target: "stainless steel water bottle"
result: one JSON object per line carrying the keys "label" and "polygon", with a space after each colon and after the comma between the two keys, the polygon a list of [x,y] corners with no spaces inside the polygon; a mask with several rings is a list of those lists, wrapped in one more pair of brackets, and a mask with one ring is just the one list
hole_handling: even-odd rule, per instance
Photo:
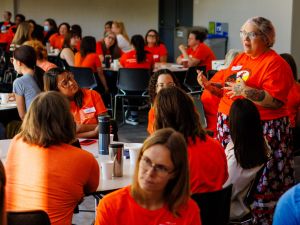
{"label": "stainless steel water bottle", "polygon": [[124,144],[120,143],[109,144],[109,154],[112,161],[113,159],[113,176],[116,177],[122,177],[123,175],[123,156]]}

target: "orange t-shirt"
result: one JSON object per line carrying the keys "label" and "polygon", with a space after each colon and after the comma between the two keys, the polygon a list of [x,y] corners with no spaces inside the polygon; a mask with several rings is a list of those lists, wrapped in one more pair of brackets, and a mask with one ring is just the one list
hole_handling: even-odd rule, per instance
{"label": "orange t-shirt", "polygon": [[145,50],[149,52],[153,55],[153,58],[154,62],[160,62],[160,57],[165,56],[167,56],[168,53],[165,45],[161,43],[160,44],[152,47],[146,46],[145,45]]}
{"label": "orange t-shirt", "polygon": [[[200,43],[194,51],[192,48],[188,48],[187,50],[187,54],[188,54],[190,58],[195,58],[199,60],[200,60],[199,66],[206,66],[206,71],[211,70],[212,60],[215,60],[216,58],[214,52],[204,43]],[[180,56],[183,57],[183,55]]]}
{"label": "orange t-shirt", "polygon": [[108,112],[99,93],[93,90],[86,89],[82,89],[84,96],[83,95],[83,100],[82,107],[80,108],[76,105],[74,101],[70,101],[71,114],[72,112],[76,124],[96,124],[98,123],[97,116],[103,113],[104,113]]}
{"label": "orange t-shirt", "polygon": [[1,33],[0,31],[0,43],[7,43],[7,49],[6,49],[8,52],[9,48],[9,47],[13,39],[14,35],[12,32],[7,31],[6,33]]}
{"label": "orange t-shirt", "polygon": [[37,63],[37,67],[38,66],[44,70],[46,72],[51,69],[53,68],[57,68],[58,67],[54,64],[46,60],[45,60],[42,62]]}
{"label": "orange t-shirt", "polygon": [[292,127],[295,127],[295,122],[297,111],[299,111],[300,109],[300,83],[296,82],[294,82],[294,84],[288,95],[287,107],[290,120]]}
{"label": "orange t-shirt", "polygon": [[99,184],[99,165],[91,153],[67,144],[63,144],[52,146],[45,148],[25,143],[18,135],[11,141],[5,166],[7,178],[6,195],[7,210],[11,211],[42,210],[46,211],[50,218],[52,225],[60,225],[71,224],[74,209],[84,196],[89,193],[95,192]]}
{"label": "orange t-shirt", "polygon": [[224,149],[218,141],[206,135],[206,141],[202,141],[199,137],[196,139],[196,143],[193,143],[191,138],[188,141],[188,159],[189,161],[190,175],[191,193],[197,193],[210,192],[214,191],[221,190],[223,185],[228,178],[228,173],[227,162]]}
{"label": "orange t-shirt", "polygon": [[128,52],[123,54],[120,59],[120,64],[125,68],[140,68],[151,69],[154,63],[152,54],[150,53],[146,54],[146,59],[145,61],[141,63],[137,63],[136,54],[136,50],[132,50]]}
{"label": "orange t-shirt", "polygon": [[[217,115],[220,98],[212,94],[211,93],[211,92],[205,89],[204,90],[200,98],[203,105],[204,110],[207,124],[207,128],[206,129],[213,131],[215,136],[217,133]],[[224,71],[222,70],[220,70],[212,77],[210,81],[215,82],[222,82],[223,77],[224,75]]]}
{"label": "orange t-shirt", "polygon": [[87,67],[91,68],[94,73],[98,72],[97,71],[97,68],[102,67],[102,65],[98,55],[95,53],[91,53],[87,54],[85,58],[82,58],[82,57],[79,51],[75,54],[74,65],[77,67]]}
{"label": "orange t-shirt", "polygon": [[155,114],[154,107],[152,106],[149,111],[148,114],[148,125],[147,130],[149,134],[151,134],[155,131],[154,130]]}
{"label": "orange t-shirt", "polygon": [[[293,83],[293,77],[292,72],[288,64],[273,50],[269,50],[258,57],[254,59],[244,53],[237,56],[226,71],[222,83],[229,82],[235,82],[236,78],[242,78],[245,82],[247,86],[266,91],[273,97],[285,103],[283,107],[276,109],[267,108],[257,105],[256,105],[260,113],[261,120],[271,120],[280,118],[288,115],[286,106],[287,98],[289,91],[292,87]],[[228,116],[230,108],[235,98],[231,99],[226,95],[227,91],[224,90],[224,94],[220,102],[218,111]]]}
{"label": "orange t-shirt", "polygon": [[56,49],[60,49],[61,51],[63,44],[64,40],[64,36],[57,34],[59,33],[54,33],[56,34],[51,35],[49,39],[49,41],[52,47]]}
{"label": "orange t-shirt", "polygon": [[134,200],[130,193],[130,185],[107,195],[101,200],[97,208],[97,215],[95,221],[95,225],[141,225],[139,224],[151,225],[201,225],[200,214],[199,209],[195,202],[190,199],[185,206],[182,206],[179,210],[180,217],[176,217],[168,210],[166,206],[156,210],[149,210],[142,207]]}

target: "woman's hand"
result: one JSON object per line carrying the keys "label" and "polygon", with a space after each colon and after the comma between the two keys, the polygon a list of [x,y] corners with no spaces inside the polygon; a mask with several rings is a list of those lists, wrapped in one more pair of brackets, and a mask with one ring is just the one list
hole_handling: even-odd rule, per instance
{"label": "woman's hand", "polygon": [[186,51],[186,46],[185,46],[182,44],[178,46],[178,47],[181,52]]}
{"label": "woman's hand", "polygon": [[209,82],[205,76],[204,76],[202,71],[198,70],[197,71],[198,76],[197,74],[197,80],[199,84],[202,88],[205,88],[208,84],[209,86]]}
{"label": "woman's hand", "polygon": [[226,82],[227,87],[224,87],[225,90],[229,90],[228,91],[226,94],[227,95],[231,98],[239,96],[242,96],[244,89],[245,91],[246,86],[244,80],[240,78],[239,78],[235,81],[237,82]]}

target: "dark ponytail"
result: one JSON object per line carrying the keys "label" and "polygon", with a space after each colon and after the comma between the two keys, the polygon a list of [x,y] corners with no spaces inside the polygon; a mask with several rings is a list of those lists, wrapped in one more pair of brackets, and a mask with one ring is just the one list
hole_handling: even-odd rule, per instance
{"label": "dark ponytail", "polygon": [[146,57],[145,44],[144,38],[140,35],[133,35],[131,39],[131,43],[134,47],[136,51],[136,55],[137,63],[141,63],[145,61],[146,61]]}

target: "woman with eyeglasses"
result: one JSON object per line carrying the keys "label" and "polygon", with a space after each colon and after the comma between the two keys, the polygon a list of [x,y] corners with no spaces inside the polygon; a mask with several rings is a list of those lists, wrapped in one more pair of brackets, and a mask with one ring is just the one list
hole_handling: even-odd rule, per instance
{"label": "woman with eyeglasses", "polygon": [[175,86],[180,87],[180,84],[177,79],[174,73],[167,69],[163,69],[156,71],[150,78],[148,89],[148,92],[150,96],[151,107],[148,113],[148,125],[147,130],[150,135],[154,132],[154,128],[155,114],[153,105],[154,105],[155,98],[157,94],[161,89],[166,87]]}
{"label": "woman with eyeglasses", "polygon": [[73,116],[76,123],[76,138],[98,138],[98,121],[97,119],[98,115],[103,115],[107,114],[107,110],[103,102],[100,94],[93,90],[80,88],[74,78],[73,74],[67,71],[60,68],[55,68],[50,70],[44,74],[44,91],[58,91],[68,98]]}
{"label": "woman with eyeglasses", "polygon": [[153,29],[149,29],[151,30],[148,30],[145,36],[145,42],[146,46],[145,49],[150,52],[152,53],[154,62],[167,62],[167,57],[168,53],[166,47],[160,40],[159,35],[157,31]]}
{"label": "woman with eyeglasses", "polygon": [[106,55],[110,55],[111,56],[111,60],[118,59],[120,58],[123,53],[121,49],[119,48],[116,36],[112,31],[108,31],[104,34],[104,38],[102,41],[98,41],[96,44],[96,52],[99,56],[101,62],[105,62],[104,61]]}
{"label": "woman with eyeglasses", "polygon": [[189,176],[186,144],[184,139],[180,133],[169,128],[157,131],[151,136],[146,139],[140,151],[136,165],[132,185],[119,190],[105,196],[98,205],[95,225],[114,225],[121,224],[125,225],[140,224],[170,224],[201,225],[199,210],[195,202],[190,199],[189,182]]}
{"label": "woman with eyeglasses", "polygon": [[219,142],[208,135],[201,126],[199,115],[195,108],[192,98],[181,89],[177,87],[167,87],[160,90],[155,99],[154,105],[155,117],[155,122],[154,126],[155,130],[166,128],[172,128],[183,135],[187,143],[187,149],[190,173],[190,177],[191,193],[201,193],[221,190],[228,177],[227,164],[225,153]]}
{"label": "woman with eyeglasses", "polygon": [[262,123],[264,134],[272,151],[271,158],[268,162],[258,186],[253,213],[260,224],[272,224],[272,215],[276,202],[283,192],[292,186],[294,182],[294,176],[292,152],[291,134],[290,124],[286,105],[289,92],[293,85],[293,77],[292,72],[289,66],[272,48],[275,41],[275,30],[273,24],[268,19],[261,17],[255,17],[247,20],[241,28],[240,35],[244,50],[244,52],[236,57],[226,71],[220,85],[215,86],[213,82],[207,81],[199,70],[198,81],[205,89],[210,90],[212,94],[218,94],[222,96],[219,104],[218,113],[217,138],[225,147],[230,140],[230,128],[228,125],[229,111],[231,106],[235,99],[240,98],[247,98],[255,104],[259,111]]}

